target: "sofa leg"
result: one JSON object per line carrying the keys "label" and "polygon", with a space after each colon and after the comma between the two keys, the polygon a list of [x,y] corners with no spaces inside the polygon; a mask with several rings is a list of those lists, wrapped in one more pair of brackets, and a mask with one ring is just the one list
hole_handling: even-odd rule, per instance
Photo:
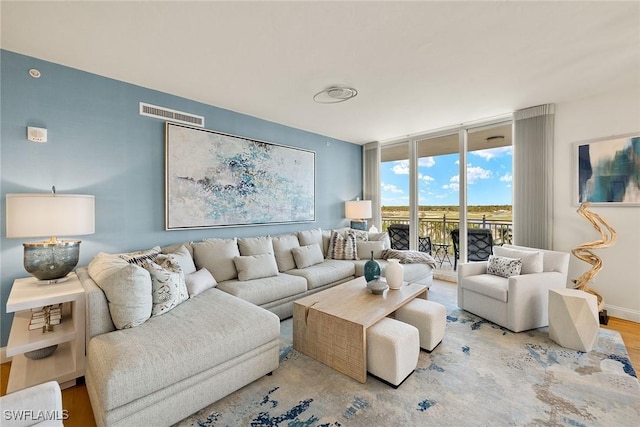
{"label": "sofa leg", "polygon": [[268,373],[267,372],[266,376],[272,376],[273,375],[273,371],[272,371]]}

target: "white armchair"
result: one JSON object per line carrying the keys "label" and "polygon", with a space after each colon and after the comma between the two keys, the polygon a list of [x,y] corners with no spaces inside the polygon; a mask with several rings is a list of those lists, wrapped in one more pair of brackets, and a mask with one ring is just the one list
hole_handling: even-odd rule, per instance
{"label": "white armchair", "polygon": [[458,307],[472,313],[515,332],[548,326],[548,300],[549,288],[566,288],[570,253],[507,245],[500,247],[494,247],[494,255],[522,259],[522,274],[506,278],[487,273],[488,261],[465,263],[458,265]]}
{"label": "white armchair", "polygon": [[0,425],[8,427],[47,426],[47,427],[64,426],[62,421],[65,416],[62,406],[62,398],[60,386],[55,380],[14,392],[0,397],[1,418]]}

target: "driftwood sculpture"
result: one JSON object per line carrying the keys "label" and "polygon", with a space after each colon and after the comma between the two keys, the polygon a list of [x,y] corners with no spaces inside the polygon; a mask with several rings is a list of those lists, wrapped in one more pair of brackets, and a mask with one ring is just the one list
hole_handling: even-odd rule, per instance
{"label": "driftwood sculpture", "polygon": [[590,222],[602,237],[598,240],[585,243],[573,249],[572,252],[575,257],[592,265],[591,269],[586,272],[576,280],[573,280],[574,288],[593,294],[597,297],[599,311],[604,310],[604,301],[602,295],[588,286],[589,282],[595,277],[602,268],[603,264],[602,259],[593,253],[591,249],[598,249],[610,247],[615,243],[617,235],[615,229],[610,225],[599,215],[586,209],[590,202],[586,202],[581,204],[577,212],[579,214]]}

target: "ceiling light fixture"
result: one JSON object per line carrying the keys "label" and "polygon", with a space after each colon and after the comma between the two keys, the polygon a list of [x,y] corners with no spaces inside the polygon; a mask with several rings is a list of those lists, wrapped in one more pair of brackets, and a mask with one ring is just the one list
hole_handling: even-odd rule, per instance
{"label": "ceiling light fixture", "polygon": [[355,97],[359,93],[356,89],[348,87],[340,87],[334,86],[323,90],[315,94],[313,98],[315,102],[328,104],[329,103],[337,103],[346,101]]}

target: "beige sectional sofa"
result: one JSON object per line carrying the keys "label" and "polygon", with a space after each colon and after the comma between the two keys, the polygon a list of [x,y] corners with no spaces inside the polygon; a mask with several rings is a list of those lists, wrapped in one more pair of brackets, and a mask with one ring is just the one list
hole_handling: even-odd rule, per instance
{"label": "beige sectional sofa", "polygon": [[[128,254],[98,254],[87,267],[78,268],[77,273],[86,291],[87,317],[87,354],[86,383],[97,426],[170,425],[274,370],[279,366],[279,320],[292,316],[293,300],[336,285],[363,274],[364,265],[372,253],[379,258],[383,250],[390,247],[386,233],[361,233],[352,248],[361,259],[330,259],[340,236],[349,234],[346,229],[332,230],[315,229],[280,235],[233,239],[208,239]],[[432,278],[431,266],[421,264],[405,264],[405,281],[430,285]],[[383,272],[387,261],[379,259]]]}

